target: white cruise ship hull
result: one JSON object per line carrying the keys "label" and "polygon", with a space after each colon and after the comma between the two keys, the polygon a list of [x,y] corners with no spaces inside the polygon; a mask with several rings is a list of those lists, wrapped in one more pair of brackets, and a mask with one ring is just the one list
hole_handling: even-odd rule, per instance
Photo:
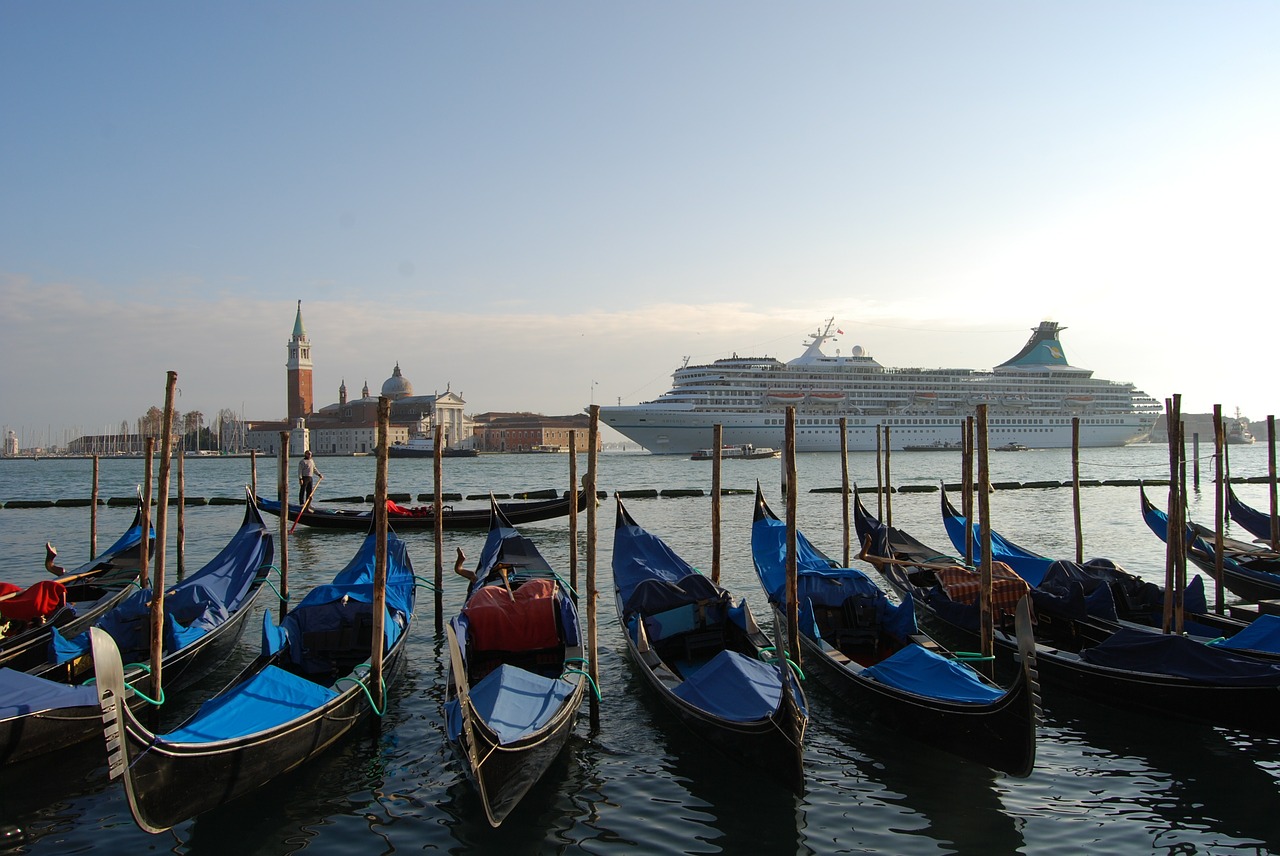
{"label": "white cruise ship hull", "polygon": [[[723,425],[723,443],[783,448],[784,416],[780,413],[713,412],[642,405],[601,407],[602,422],[655,454],[690,454],[711,444],[714,424]],[[849,416],[847,448],[851,451],[874,451],[877,447],[877,426],[886,425],[890,430],[890,446],[893,450],[940,441],[961,442],[961,417],[882,417],[879,422]],[[1041,416],[988,414],[990,448],[1014,441],[1032,448],[1069,448],[1072,444],[1071,414],[1052,414]],[[1081,418],[1081,447],[1113,447],[1146,440],[1153,420],[1137,415],[1112,415]],[[838,452],[840,448],[839,418],[824,414],[797,412],[796,452]]]}

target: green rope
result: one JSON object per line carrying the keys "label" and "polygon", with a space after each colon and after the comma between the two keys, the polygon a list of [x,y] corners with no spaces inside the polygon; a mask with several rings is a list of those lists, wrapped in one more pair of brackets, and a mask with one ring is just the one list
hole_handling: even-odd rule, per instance
{"label": "green rope", "polygon": [[996,660],[994,656],[985,656],[977,652],[969,652],[955,651],[952,655],[955,660],[967,662],[983,662]]}
{"label": "green rope", "polygon": [[[357,684],[363,690],[371,708],[377,716],[382,717],[385,712],[385,708],[379,709],[375,703],[371,694],[366,684],[361,680],[353,676],[346,676],[335,680],[335,686],[344,682],[351,682]],[[386,686],[384,677],[381,681],[382,692],[385,702],[386,694]]]}
{"label": "green rope", "polygon": [[572,596],[575,600],[579,597],[578,592],[575,590],[558,574],[553,571],[552,575],[559,583],[562,586],[569,591]]}
{"label": "green rope", "polygon": [[434,582],[430,581],[425,578],[415,574],[413,578],[417,583],[419,587],[424,587],[431,591],[435,591],[435,587]]}
{"label": "green rope", "polygon": [[597,701],[601,701],[602,697],[599,689],[594,679],[585,671],[578,669],[564,669],[562,673],[562,679],[565,675],[574,674],[578,674],[586,677],[592,689]]}
{"label": "green rope", "polygon": [[[766,646],[758,649],[758,657],[763,661],[767,661],[776,659],[777,650],[775,646]],[[784,654],[784,660],[795,673],[801,681],[805,681],[806,677],[799,665],[789,657],[789,655]],[[766,658],[766,654],[771,655]]]}
{"label": "green rope", "polygon": [[[154,706],[162,706],[165,702],[165,698],[163,686],[161,687],[158,700],[153,699],[139,690],[132,684],[126,681],[125,686],[144,701]],[[132,663],[124,665],[124,670],[140,669],[150,675],[152,670],[148,663]],[[85,686],[92,686],[96,684],[96,677],[87,679],[82,685]]]}

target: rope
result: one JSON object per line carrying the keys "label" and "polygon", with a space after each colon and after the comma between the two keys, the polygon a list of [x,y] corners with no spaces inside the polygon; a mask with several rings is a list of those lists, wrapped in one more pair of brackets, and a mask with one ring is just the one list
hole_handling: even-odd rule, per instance
{"label": "rope", "polygon": [[[153,699],[139,690],[132,684],[126,681],[125,686],[136,695],[144,701],[156,707],[162,706],[165,702],[164,688],[161,686],[158,700]],[[150,675],[152,670],[149,664],[145,663],[131,663],[124,666],[125,671],[135,669],[139,669]],[[91,686],[96,685],[96,676],[87,680],[81,685],[86,686]]]}
{"label": "rope", "polygon": [[[347,682],[355,683],[363,690],[372,710],[378,717],[382,717],[385,712],[385,708],[379,709],[375,703],[371,694],[366,684],[361,680],[353,676],[346,676],[335,680],[335,686],[342,683]],[[381,685],[382,693],[385,703],[386,695],[386,687],[385,678],[381,678]]]}
{"label": "rope", "polygon": [[415,574],[413,577],[417,584],[415,587],[424,587],[430,591],[435,591],[435,587],[434,582]]}
{"label": "rope", "polygon": [[553,571],[552,575],[560,585],[570,592],[572,596],[575,600],[579,598],[578,592],[571,587],[563,578]]}
{"label": "rope", "polygon": [[957,651],[952,654],[954,659],[965,663],[972,662],[986,662],[995,660],[995,656],[985,656],[977,652],[967,652]]}
{"label": "rope", "polygon": [[565,675],[574,674],[578,674],[586,677],[592,689],[597,701],[601,701],[602,697],[598,687],[593,678],[585,671],[578,669],[565,669],[562,673],[562,679]]}
{"label": "rope", "polygon": [[[777,653],[776,646],[766,646],[758,649],[758,656],[762,661],[766,661],[776,659]],[[784,653],[783,659],[802,681],[806,680],[806,676],[798,664],[789,657],[789,654]],[[771,655],[766,658],[766,654]]]}

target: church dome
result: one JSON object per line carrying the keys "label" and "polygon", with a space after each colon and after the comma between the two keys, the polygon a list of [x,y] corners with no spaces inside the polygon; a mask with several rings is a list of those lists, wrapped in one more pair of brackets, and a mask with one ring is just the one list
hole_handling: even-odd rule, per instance
{"label": "church dome", "polygon": [[413,395],[412,384],[402,376],[400,367],[397,361],[392,376],[385,381],[381,389],[381,395],[393,401]]}

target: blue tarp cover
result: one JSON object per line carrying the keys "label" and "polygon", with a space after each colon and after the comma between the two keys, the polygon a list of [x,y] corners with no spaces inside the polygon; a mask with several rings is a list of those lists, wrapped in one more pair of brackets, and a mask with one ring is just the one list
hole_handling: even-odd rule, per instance
{"label": "blue tarp cover", "polygon": [[87,706],[98,707],[97,690],[91,686],[70,686],[50,681],[36,676],[6,668],[0,668],[0,721],[18,716],[63,708]]}
{"label": "blue tarp cover", "polygon": [[955,661],[940,656],[914,643],[904,647],[876,665],[862,671],[863,676],[906,691],[931,698],[978,704],[988,704],[1002,696],[1004,691],[982,682],[971,669]]}
{"label": "blue tarp cover", "polygon": [[[1039,586],[1050,566],[1055,561],[1026,549],[1000,536],[996,531],[990,531],[992,557],[993,561],[1004,562],[1033,587]],[[964,556],[965,544],[965,521],[963,517],[944,514],[944,526],[953,545],[960,555]],[[979,527],[976,522],[973,526],[973,536],[972,555],[975,565],[981,562],[981,542],[979,536]]]}
{"label": "blue tarp cover", "polygon": [[475,713],[497,734],[502,745],[507,745],[535,732],[549,722],[575,690],[575,684],[559,678],[547,678],[504,663],[471,688],[470,696]]}
{"label": "blue tarp cover", "polygon": [[261,672],[222,695],[205,702],[194,717],[177,730],[160,736],[159,739],[174,743],[200,743],[231,739],[267,730],[295,719],[323,705],[338,695],[335,691],[294,675],[275,666],[269,666]]}
{"label": "blue tarp cover", "polygon": [[1280,653],[1280,616],[1265,614],[1259,617],[1232,637],[1212,643],[1218,647],[1232,649],[1242,649]]}
{"label": "blue tarp cover", "polygon": [[[853,595],[875,600],[879,620],[892,635],[902,641],[917,631],[913,602],[908,595],[900,605],[895,606],[869,576],[856,569],[840,568],[812,545],[802,533],[796,532],[797,570],[797,595],[802,613],[806,604],[838,607]],[[757,574],[771,602],[781,606],[785,604],[786,558],[786,524],[777,519],[768,517],[754,521],[752,531],[752,552]],[[813,627],[812,621],[801,619],[801,629]]]}
{"label": "blue tarp cover", "polygon": [[665,542],[638,526],[623,526],[616,528],[612,559],[614,583],[624,604],[629,602],[636,587],[647,580],[660,580],[676,584],[686,576],[697,573],[695,569],[671,549]]}
{"label": "blue tarp cover", "polygon": [[1091,664],[1112,668],[1182,677],[1199,683],[1223,686],[1272,686],[1280,688],[1280,665],[1240,656],[1214,646],[1209,646],[1181,636],[1124,629],[1097,646],[1082,652],[1080,657]]}
{"label": "blue tarp cover", "polygon": [[1228,487],[1228,513],[1232,521],[1236,522],[1256,538],[1265,541],[1269,541],[1271,537],[1271,513],[1258,511],[1240,501],[1235,494],[1233,488]]}
{"label": "blue tarp cover", "polygon": [[[194,574],[167,588],[164,607],[166,613],[164,651],[168,654],[179,650],[227,620],[247,598],[260,569],[273,561],[273,539],[259,516],[247,513],[239,530],[213,559]],[[110,634],[119,648],[125,662],[149,659],[149,625],[151,589],[142,589],[130,595],[98,621],[97,626]],[[60,664],[89,651],[88,632],[70,639],[54,634],[49,645],[49,659]]]}
{"label": "blue tarp cover", "polygon": [[725,649],[673,690],[674,694],[695,707],[724,719],[739,722],[751,722],[767,718],[776,710],[781,698],[781,680],[778,668]]}

